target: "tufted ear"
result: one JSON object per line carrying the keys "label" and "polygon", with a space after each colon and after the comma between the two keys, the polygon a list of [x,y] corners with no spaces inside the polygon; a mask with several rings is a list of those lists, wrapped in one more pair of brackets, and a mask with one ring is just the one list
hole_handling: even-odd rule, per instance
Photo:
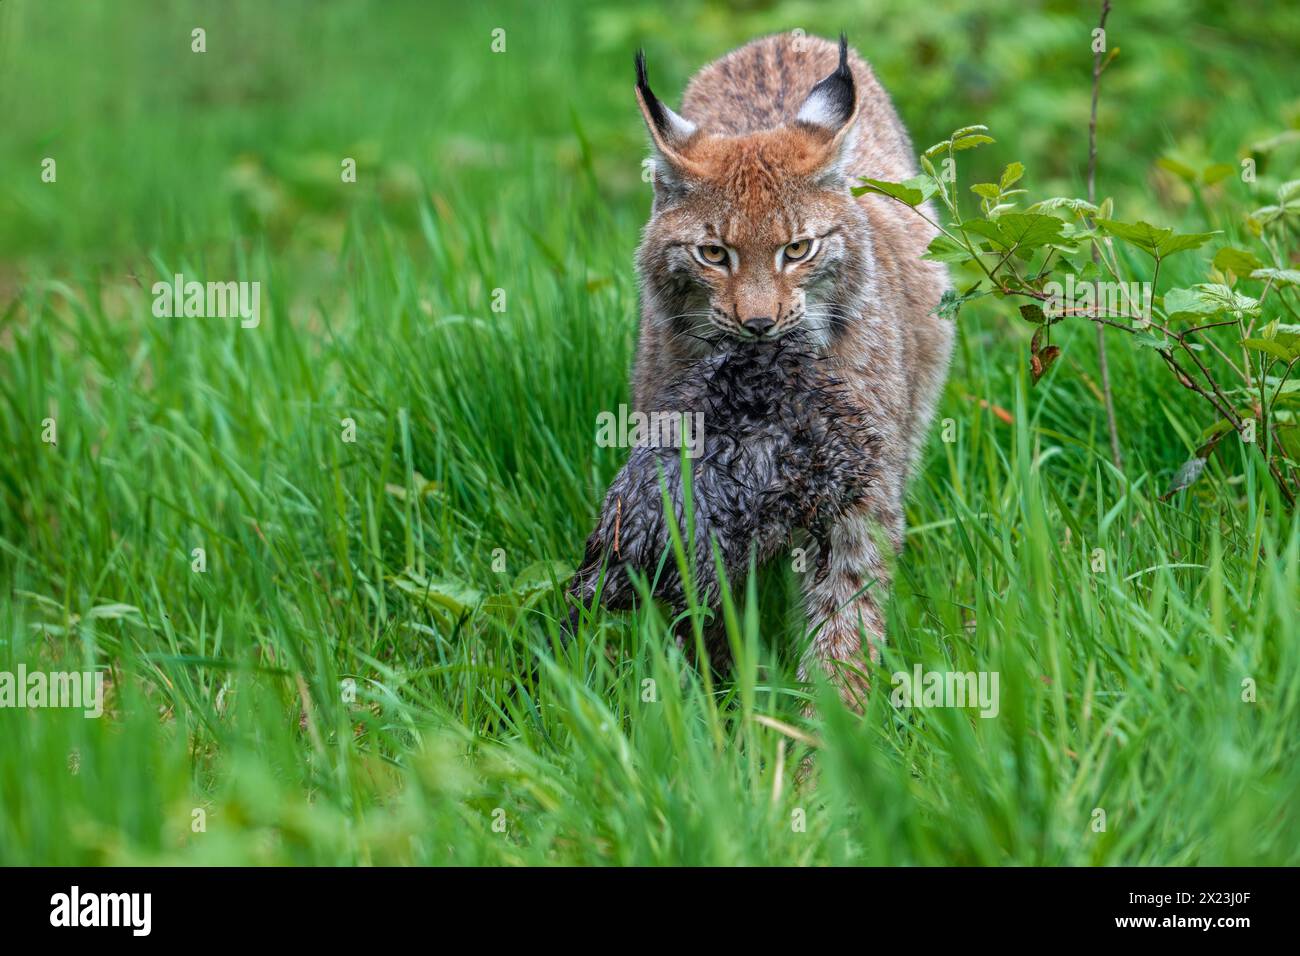
{"label": "tufted ear", "polygon": [[796,122],[810,128],[827,138],[826,153],[826,173],[831,176],[841,175],[843,163],[851,152],[856,138],[856,123],[858,115],[858,103],[854,76],[848,61],[848,49],[846,36],[841,32],[839,47],[839,61],[836,70],[817,83],[807,96],[796,117]]}
{"label": "tufted ear", "polygon": [[636,57],[636,92],[637,100],[655,149],[655,185],[657,194],[667,191],[679,191],[683,186],[685,178],[699,172],[684,154],[685,147],[698,131],[696,125],[673,111],[658,99],[649,87],[643,50],[638,50]]}

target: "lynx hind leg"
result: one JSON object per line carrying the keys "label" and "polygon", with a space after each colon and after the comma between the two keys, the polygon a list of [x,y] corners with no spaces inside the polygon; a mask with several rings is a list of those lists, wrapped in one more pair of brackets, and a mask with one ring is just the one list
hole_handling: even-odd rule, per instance
{"label": "lynx hind leg", "polygon": [[818,666],[837,688],[845,705],[860,712],[864,706],[869,683],[866,673],[869,663],[878,662],[885,637],[884,601],[889,592],[891,577],[890,560],[903,541],[901,513],[893,509],[878,517],[865,507],[837,521],[818,550],[817,559],[803,583],[805,603],[813,638],[799,670],[801,680],[809,680]]}

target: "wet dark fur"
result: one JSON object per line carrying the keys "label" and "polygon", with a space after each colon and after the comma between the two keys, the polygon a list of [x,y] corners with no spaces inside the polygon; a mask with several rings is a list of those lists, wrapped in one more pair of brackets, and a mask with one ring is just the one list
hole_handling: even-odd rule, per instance
{"label": "wet dark fur", "polygon": [[[759,564],[790,545],[792,532],[806,529],[820,543],[834,521],[858,505],[875,477],[877,438],[845,395],[844,386],[797,334],[772,342],[727,342],[660,391],[651,409],[703,413],[703,453],[691,461],[695,534],[692,542],[701,604],[715,607],[720,590],[712,543],[716,541],[728,582],[734,587],[745,580],[752,548]],[[680,448],[642,446],[636,447],[608,491],[597,525],[587,543],[584,561],[570,585],[571,602],[589,608],[600,586],[600,604],[615,609],[630,608],[637,592],[628,571],[634,568],[652,582],[670,541],[660,483],[662,470],[682,534],[686,534]],[[676,562],[670,553],[656,582],[654,594],[680,612],[687,603]],[[824,567],[813,567],[807,573],[824,574]]]}

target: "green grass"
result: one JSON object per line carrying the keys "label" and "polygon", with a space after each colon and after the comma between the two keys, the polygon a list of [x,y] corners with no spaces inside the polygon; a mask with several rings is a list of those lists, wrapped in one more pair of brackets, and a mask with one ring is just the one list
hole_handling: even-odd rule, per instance
{"label": "green grass", "polygon": [[[1294,864],[1300,861],[1300,522],[1282,510],[1257,458],[1225,445],[1200,484],[1164,503],[1157,499],[1208,421],[1148,354],[1113,352],[1126,471],[1108,465],[1091,328],[1064,329],[1064,359],[1036,388],[1027,385],[1025,334],[1004,305],[983,303],[960,314],[960,342],[941,418],[953,419],[955,441],[932,439],[889,604],[890,645],[877,684],[920,661],[928,670],[998,671],[1001,714],[897,710],[878,692],[861,718],[797,681],[793,571],[767,572],[736,597],[736,667],[723,675],[684,663],[655,610],[598,617],[590,631],[558,656],[554,584],[578,556],[621,451],[594,447],[597,412],[627,400],[636,285],[630,257],[648,207],[629,51],[644,43],[657,89],[671,96],[696,65],[765,30],[800,26],[823,35],[847,30],[876,62],[922,147],[960,124],[986,121],[1000,137],[973,176],[1023,158],[1042,193],[1079,193],[1092,12],[944,3],[943,15],[918,24],[902,3],[654,6],[172,3],[158,16],[128,6],[11,0],[0,5],[0,670],[102,668],[108,673],[108,714],[0,709],[0,864]],[[1195,203],[1152,171],[1171,148],[1233,160],[1242,145],[1285,125],[1296,13],[1231,17],[1218,5],[1150,4],[1141,21],[1115,14],[1111,40],[1134,54],[1109,73],[1103,97],[1102,187],[1134,218],[1205,222]],[[230,319],[156,319],[148,287],[171,274],[263,282],[263,321],[256,330]],[[360,182],[337,181],[341,156],[359,158]],[[189,29],[205,26],[209,52],[189,54]],[[58,184],[38,180],[42,156],[57,156]],[[806,693],[822,696],[821,718],[799,716]],[[507,53],[491,54],[490,31],[507,28]],[[42,419],[54,417],[57,445],[41,442]],[[206,549],[207,572],[191,571],[192,549]],[[1227,182],[1228,199],[1250,201],[1247,187]],[[492,289],[506,290],[506,311],[490,310]],[[356,423],[355,443],[341,441],[343,419]]]}

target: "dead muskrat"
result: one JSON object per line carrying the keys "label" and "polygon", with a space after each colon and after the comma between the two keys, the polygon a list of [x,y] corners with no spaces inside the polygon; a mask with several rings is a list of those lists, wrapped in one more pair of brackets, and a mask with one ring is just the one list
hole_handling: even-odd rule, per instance
{"label": "dead muskrat", "polygon": [[[824,357],[817,355],[806,340],[794,333],[778,340],[729,343],[695,364],[655,396],[654,407],[691,416],[703,429],[690,464],[695,532],[687,547],[695,566],[699,603],[714,608],[721,591],[713,550],[715,542],[727,580],[734,588],[747,574],[752,550],[759,565],[790,544],[792,533],[804,529],[821,545],[833,521],[858,505],[874,477],[877,440]],[[686,606],[683,584],[672,554],[660,563],[671,543],[660,483],[662,473],[681,534],[686,534],[680,441],[665,445],[637,444],[609,489],[581,565],[567,590],[573,604],[588,609],[597,595],[605,608],[627,609],[637,593],[629,571],[634,569],[654,583],[654,595],[679,612]],[[569,619],[569,632],[575,631],[580,609],[575,605]]]}

